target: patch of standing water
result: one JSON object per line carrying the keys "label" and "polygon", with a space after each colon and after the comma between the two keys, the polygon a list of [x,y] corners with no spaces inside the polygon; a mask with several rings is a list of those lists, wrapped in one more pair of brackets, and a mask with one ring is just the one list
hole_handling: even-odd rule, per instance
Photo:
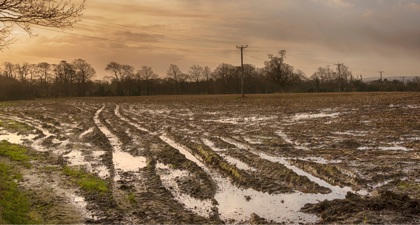
{"label": "patch of standing water", "polygon": [[365,131],[347,131],[343,132],[332,132],[333,134],[338,135],[345,135],[358,137],[362,137],[366,136],[367,132]]}
{"label": "patch of standing water", "polygon": [[30,140],[31,140],[37,136],[33,134],[25,135],[20,135],[17,133],[9,133],[5,131],[1,130],[0,131],[0,141],[5,140],[13,144],[17,144],[20,145],[24,144],[25,141]]}
{"label": "patch of standing water", "polygon": [[275,134],[282,138],[285,142],[289,144],[294,145],[295,148],[297,149],[306,150],[304,151],[310,150],[307,147],[303,146],[298,142],[296,141],[292,141],[288,136],[288,135],[283,132],[284,131],[279,130],[275,132]]}
{"label": "patch of standing water", "polygon": [[[113,148],[113,156],[112,158],[115,170],[124,172],[129,171],[136,171],[142,168],[146,167],[146,157],[136,157],[126,152],[122,151],[122,143],[117,136],[112,133],[107,127],[103,125],[99,118],[100,113],[102,112],[105,107],[105,105],[95,113],[94,120],[95,123],[102,133],[106,136]],[[118,180],[120,178],[118,174],[115,174],[115,180]]]}
{"label": "patch of standing water", "polygon": [[294,121],[304,120],[309,119],[313,119],[329,117],[334,118],[332,117],[336,117],[341,113],[328,113],[323,112],[319,113],[303,113],[295,114],[291,119]]}
{"label": "patch of standing water", "polygon": [[79,139],[81,139],[86,135],[93,132],[94,131],[94,127],[92,127],[90,128],[79,135]]}
{"label": "patch of standing water", "polygon": [[250,171],[257,171],[257,169],[253,167],[252,167],[245,163],[235,158],[224,154],[220,154],[220,156],[221,156],[232,165],[236,166],[238,169]]}
{"label": "patch of standing water", "polygon": [[226,151],[226,149],[217,148],[213,142],[206,138],[201,138],[202,142],[207,146],[213,150],[213,151],[218,152]]}
{"label": "patch of standing water", "polygon": [[411,150],[407,148],[402,146],[397,146],[385,147],[381,146],[383,147],[359,147],[356,149],[361,150],[374,150],[391,151],[409,151]]}
{"label": "patch of standing water", "polygon": [[67,159],[70,163],[72,165],[85,165],[88,163],[85,160],[83,155],[81,151],[79,150],[73,149],[72,151],[67,154],[63,155],[63,157]]}
{"label": "patch of standing water", "polygon": [[212,141],[209,140],[205,138],[202,138],[202,140],[204,144],[215,152],[224,159],[231,164],[236,166],[239,169],[253,171],[257,171],[257,169],[253,167],[252,167],[245,163],[233,157],[232,157],[220,152],[225,151],[225,150],[217,148]]}
{"label": "patch of standing water", "polygon": [[149,130],[137,124],[132,122],[126,118],[121,115],[120,113],[120,109],[119,105],[117,105],[114,111],[114,114],[122,120],[133,126],[137,129],[141,131],[148,132],[146,133],[152,134],[154,134],[149,131]]}
{"label": "patch of standing water", "polygon": [[201,216],[205,217],[209,217],[209,211],[212,207],[212,203],[211,200],[205,200],[205,201],[197,199],[185,194],[181,193],[181,192],[175,180],[177,178],[189,177],[189,173],[186,171],[174,169],[170,169],[168,166],[158,162],[156,165],[156,170],[158,175],[159,175],[163,185],[172,193],[176,200],[184,204],[186,208]]}
{"label": "patch of standing water", "polygon": [[262,139],[263,137],[258,138],[254,137],[248,137],[244,136],[243,138],[247,143],[252,144],[263,144],[263,140]]}
{"label": "patch of standing water", "polygon": [[300,157],[297,157],[293,158],[284,158],[288,160],[289,159],[295,159],[299,160],[306,161],[314,162],[320,164],[327,164],[340,163],[343,161],[341,160],[328,160],[324,158],[320,157],[306,157],[298,158]]}
{"label": "patch of standing water", "polygon": [[[194,162],[210,175],[209,176],[217,183],[218,187],[215,199],[218,203],[218,210],[222,219],[226,221],[234,220],[239,221],[249,221],[251,213],[255,213],[269,220],[280,222],[291,222],[296,223],[300,222],[307,223],[312,223],[316,222],[318,218],[314,215],[302,213],[300,210],[306,203],[315,203],[319,201],[336,199],[345,197],[346,192],[352,190],[349,188],[341,188],[329,185],[328,183],[305,172],[291,165],[285,160],[278,157],[272,157],[265,154],[257,154],[261,157],[272,161],[285,163],[290,168],[301,175],[308,176],[313,180],[332,188],[332,193],[328,194],[307,194],[298,192],[290,194],[282,194],[272,195],[251,189],[242,189],[235,186],[227,179],[222,176],[216,171],[211,170],[194,156],[188,148],[174,141],[164,134],[160,138],[186,156],[186,158]],[[247,199],[245,196],[252,197]]]}

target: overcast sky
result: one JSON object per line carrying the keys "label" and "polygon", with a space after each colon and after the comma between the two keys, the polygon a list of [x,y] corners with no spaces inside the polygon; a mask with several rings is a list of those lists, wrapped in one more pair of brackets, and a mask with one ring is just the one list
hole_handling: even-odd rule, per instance
{"label": "overcast sky", "polygon": [[385,71],[384,76],[420,76],[420,0],[164,0],[87,0],[86,8],[80,22],[70,30],[44,29],[35,28],[36,36],[30,37],[17,28],[14,33],[17,39],[15,43],[0,53],[0,62],[9,61],[15,63],[27,62],[32,63],[46,62],[57,63],[62,60],[72,61],[77,58],[85,59],[95,67],[98,78],[108,75],[104,68],[111,61],[134,66],[138,68],[143,65],[152,66],[153,70],[164,77],[170,64],[177,64],[184,73],[194,64],[216,68],[221,62],[240,66],[240,52],[235,45],[249,45],[244,51],[244,62],[262,68],[268,54],[276,54],[280,50],[286,50],[286,62],[306,73],[309,78],[317,68],[344,62],[356,76],[362,74],[365,78],[379,76],[378,70]]}

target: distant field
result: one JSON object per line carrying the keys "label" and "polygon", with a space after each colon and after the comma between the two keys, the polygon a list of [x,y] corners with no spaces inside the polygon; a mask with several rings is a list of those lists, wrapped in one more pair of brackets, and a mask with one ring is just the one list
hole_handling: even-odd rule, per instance
{"label": "distant field", "polygon": [[[32,190],[31,184],[36,183],[51,190],[52,199],[66,198],[82,218],[67,218],[61,222],[154,223],[263,223],[268,222],[305,223],[322,222],[355,223],[419,223],[420,195],[420,93],[330,93],[324,94],[293,94],[249,95],[245,98],[234,95],[125,97],[56,99],[0,103],[0,139],[26,146],[38,154],[50,156],[51,163],[41,162],[47,168],[59,166],[80,169],[103,180],[110,191],[95,195],[81,187],[68,185],[66,173],[54,172],[56,179],[47,179],[46,170],[38,166],[37,175],[27,174],[21,182],[30,181],[29,185],[21,184],[25,189]],[[63,189],[73,194],[62,196]],[[349,195],[348,190],[357,195]]]}

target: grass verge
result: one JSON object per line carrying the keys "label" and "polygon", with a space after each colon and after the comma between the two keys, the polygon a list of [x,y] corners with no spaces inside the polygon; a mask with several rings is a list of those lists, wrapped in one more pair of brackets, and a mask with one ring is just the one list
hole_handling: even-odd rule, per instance
{"label": "grass verge", "polygon": [[17,182],[22,176],[16,170],[16,169],[6,163],[0,162],[0,224],[29,224],[40,223],[40,221],[37,221],[32,218],[32,215],[36,215],[31,211],[31,204],[27,193],[19,189]]}
{"label": "grass verge", "polygon": [[28,149],[19,145],[12,144],[4,140],[0,142],[0,156],[3,156],[8,158],[13,161],[17,161],[21,163],[23,165],[27,167],[30,167],[29,159],[30,161],[31,157],[27,154],[29,153]]}
{"label": "grass verge", "polygon": [[95,194],[104,194],[110,192],[106,182],[98,177],[92,174],[86,172],[77,168],[76,168],[65,166],[63,169],[63,173],[71,178],[71,181],[75,183],[82,189],[90,193]]}
{"label": "grass verge", "polygon": [[1,119],[0,122],[0,127],[2,127],[6,129],[7,130],[16,132],[23,131],[30,131],[31,129],[31,127],[25,124],[21,123],[11,120],[5,119]]}

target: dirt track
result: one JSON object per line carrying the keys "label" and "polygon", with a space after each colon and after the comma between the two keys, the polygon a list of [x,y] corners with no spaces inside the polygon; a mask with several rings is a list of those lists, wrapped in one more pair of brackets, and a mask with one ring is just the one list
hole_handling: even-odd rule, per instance
{"label": "dirt track", "polygon": [[[84,197],[84,202],[69,201],[87,215],[83,220],[87,222],[134,223],[191,223],[290,222],[355,222],[361,215],[355,214],[352,207],[356,207],[350,200],[343,204],[341,214],[325,219],[322,215],[321,208],[327,213],[339,203],[328,204],[329,200],[345,199],[348,191],[358,194],[355,201],[362,205],[378,202],[404,198],[413,203],[403,212],[388,208],[372,208],[362,221],[404,223],[420,222],[419,214],[420,172],[420,94],[410,93],[388,93],[362,94],[297,94],[250,96],[244,99],[233,96],[198,96],[115,98],[92,98],[17,102],[0,106],[0,120],[10,123],[19,122],[32,128],[18,133],[8,129],[0,129],[0,138],[29,146],[39,152],[45,152],[58,163],[74,166],[80,166],[106,180],[112,190],[111,196],[105,200],[76,190],[76,194]],[[59,188],[52,192],[59,195],[58,189],[70,189],[66,185],[54,182]],[[392,191],[394,198],[384,198],[383,191]],[[325,200],[319,208],[312,204]],[[40,174],[37,179],[45,179]],[[22,185],[30,189],[31,185]],[[305,206],[305,212],[299,210]]]}

